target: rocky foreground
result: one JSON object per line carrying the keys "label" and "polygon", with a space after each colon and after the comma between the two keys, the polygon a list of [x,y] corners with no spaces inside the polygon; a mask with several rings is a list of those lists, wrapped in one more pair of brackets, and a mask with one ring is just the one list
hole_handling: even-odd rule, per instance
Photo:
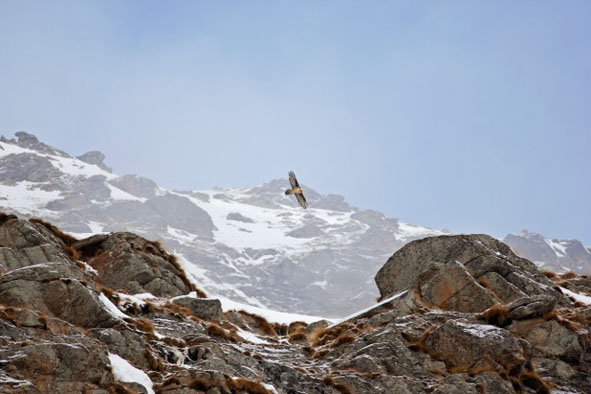
{"label": "rocky foreground", "polygon": [[523,393],[591,393],[591,362],[589,326],[591,322],[591,279],[585,276],[544,274],[530,261],[516,256],[506,245],[486,235],[439,236],[412,242],[395,253],[375,277],[382,298],[376,306],[335,323],[321,321],[308,325],[300,321],[287,325],[271,324],[259,316],[240,311],[222,311],[220,301],[208,298],[187,277],[175,258],[155,243],[130,233],[114,233],[76,240],[46,222],[1,214],[0,225],[0,393],[157,393],[178,394],[201,393]]}

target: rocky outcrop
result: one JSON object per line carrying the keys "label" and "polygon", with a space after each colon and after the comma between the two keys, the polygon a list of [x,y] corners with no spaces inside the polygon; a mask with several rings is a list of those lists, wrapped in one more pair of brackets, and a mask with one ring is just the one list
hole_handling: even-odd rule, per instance
{"label": "rocky outcrop", "polygon": [[378,283],[384,298],[379,304],[336,322],[277,324],[241,310],[223,311],[219,300],[199,297],[196,287],[173,256],[156,243],[130,233],[104,234],[78,240],[42,220],[27,221],[1,214],[0,225],[0,393],[153,393],[181,394],[402,393],[407,394],[438,393],[510,394],[514,393],[591,392],[591,359],[589,355],[591,307],[583,302],[591,292],[588,278],[575,276],[547,278],[528,262],[515,257],[505,245],[485,236],[437,237],[408,245],[391,258],[380,272]]}
{"label": "rocky outcrop", "polygon": [[522,297],[544,294],[551,295],[561,306],[568,306],[572,303],[564,296],[548,278],[541,274],[536,266],[529,261],[514,254],[508,246],[487,235],[458,235],[433,237],[411,242],[395,253],[377,273],[375,279],[383,299],[406,288],[416,288],[423,298],[436,306],[444,309],[465,312],[481,312],[498,302],[506,303]]}
{"label": "rocky outcrop", "polygon": [[99,151],[90,151],[78,157],[77,158],[87,163],[96,165],[102,169],[112,173],[112,169],[104,164],[105,155],[101,152]]}

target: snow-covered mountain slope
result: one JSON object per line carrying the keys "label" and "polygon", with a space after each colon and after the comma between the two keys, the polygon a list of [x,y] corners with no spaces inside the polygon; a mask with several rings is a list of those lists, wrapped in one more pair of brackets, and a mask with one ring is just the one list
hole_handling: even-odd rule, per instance
{"label": "snow-covered mountain slope", "polygon": [[130,231],[151,239],[159,239],[191,267],[190,272],[212,296],[220,296],[258,307],[330,317],[343,316],[372,304],[378,294],[372,277],[393,252],[412,240],[443,232],[401,222],[372,210],[360,210],[347,204],[341,195],[323,195],[303,185],[310,209],[302,210],[294,199],[284,195],[288,179],[278,179],[253,188],[232,188],[197,191],[178,191],[166,190],[147,178],[134,175],[116,176],[102,161],[105,157],[99,152],[90,152],[76,158],[45,144],[31,134],[18,132],[15,139],[0,138],[0,207],[3,211],[44,218],[72,233],[81,236],[113,231]]}
{"label": "snow-covered mountain slope", "polygon": [[503,241],[509,245],[517,254],[534,262],[540,267],[557,272],[561,272],[572,271],[581,274],[587,274],[591,273],[591,253],[579,240],[564,240],[550,239],[538,233],[530,232],[524,229],[521,233],[507,235]]}

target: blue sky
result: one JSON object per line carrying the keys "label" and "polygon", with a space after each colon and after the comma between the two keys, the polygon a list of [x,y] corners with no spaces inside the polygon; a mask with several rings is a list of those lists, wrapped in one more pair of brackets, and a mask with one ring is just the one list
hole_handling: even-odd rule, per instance
{"label": "blue sky", "polygon": [[302,182],[323,193],[339,193],[357,207],[376,209],[405,221],[460,232],[485,232],[499,237],[525,228],[558,238],[578,238],[591,246],[591,155],[591,2],[509,1],[484,2],[462,1],[227,1],[0,1],[0,133],[8,136],[19,130],[31,131],[44,141],[73,154],[100,149],[117,173],[137,173],[175,189],[196,189],[217,186],[252,186],[283,176],[292,168]]}

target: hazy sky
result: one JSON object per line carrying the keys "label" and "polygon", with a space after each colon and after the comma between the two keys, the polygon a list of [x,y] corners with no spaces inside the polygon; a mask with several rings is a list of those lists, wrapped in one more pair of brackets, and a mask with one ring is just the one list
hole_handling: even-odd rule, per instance
{"label": "hazy sky", "polygon": [[255,186],[294,170],[302,182],[322,193],[339,193],[355,206],[376,209],[405,221],[460,232],[485,232],[499,237],[526,228],[554,237],[580,239],[591,246],[591,2],[587,1],[198,1],[0,1],[0,133],[9,136],[20,129],[32,132],[45,142],[77,155],[90,150],[102,150],[117,174],[137,173],[174,189],[197,189],[218,186]]}

